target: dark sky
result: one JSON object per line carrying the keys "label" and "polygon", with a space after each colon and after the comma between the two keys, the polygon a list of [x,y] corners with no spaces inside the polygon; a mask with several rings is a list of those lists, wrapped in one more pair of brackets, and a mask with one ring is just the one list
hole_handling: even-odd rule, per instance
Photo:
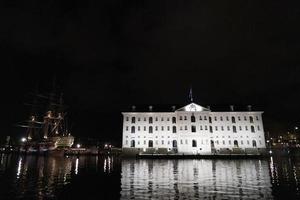
{"label": "dark sky", "polygon": [[211,105],[214,111],[214,105],[245,105],[252,104],[255,108],[264,110],[265,128],[275,134],[300,124],[299,115],[300,81],[299,77],[300,69],[300,5],[292,2],[276,1],[190,1],[119,1],[115,0],[101,1],[63,1],[59,0],[41,1],[27,1],[23,2],[9,0],[0,2],[1,91],[3,127],[1,135],[20,135],[22,131],[11,126],[26,117],[29,111],[23,104],[38,83],[41,92],[48,92],[51,88],[53,77],[56,77],[58,87],[64,92],[65,100],[69,106],[69,115],[74,124],[73,130],[74,136],[95,137],[120,141],[121,137],[121,111],[133,105],[163,104],[188,104],[188,88],[193,85],[194,99],[200,105]]}

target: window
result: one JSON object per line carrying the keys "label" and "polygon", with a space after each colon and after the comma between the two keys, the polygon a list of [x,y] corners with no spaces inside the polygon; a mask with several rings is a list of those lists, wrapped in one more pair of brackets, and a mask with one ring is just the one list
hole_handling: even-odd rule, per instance
{"label": "window", "polygon": [[184,120],[187,120],[187,116],[184,116]]}
{"label": "window", "polygon": [[236,118],[232,116],[231,121],[232,119],[232,123],[236,123],[235,119]]}
{"label": "window", "polygon": [[127,127],[129,126],[126,126],[126,130],[127,132],[129,128]]}
{"label": "window", "polygon": [[164,145],[164,140],[163,141],[162,139],[161,144]]}
{"label": "window", "polygon": [[131,133],[135,133],[135,126],[132,126],[131,129]]}
{"label": "window", "polygon": [[169,121],[170,120],[168,116],[167,121]]}
{"label": "window", "polygon": [[152,124],[153,122],[153,118],[151,117],[149,117],[149,123]]}
{"label": "window", "polygon": [[128,140],[127,141],[126,139],[125,144],[128,145]]}
{"label": "window", "polygon": [[202,120],[202,116],[201,117],[200,115],[199,120]]}
{"label": "window", "polygon": [[183,144],[183,140],[181,138],[180,143],[181,144]]}
{"label": "window", "polygon": [[260,130],[260,126],[257,126],[257,130],[259,131]]}
{"label": "window", "polygon": [[239,125],[239,130],[242,131],[242,127],[240,126]]}
{"label": "window", "polygon": [[227,125],[227,130],[230,131],[230,127],[228,126]]}
{"label": "window", "polygon": [[211,148],[215,148],[214,142],[215,141],[211,140]]}
{"label": "window", "polygon": [[129,121],[129,117],[126,117],[126,121]]}
{"label": "window", "polygon": [[183,119],[181,115],[179,119],[182,120]]}
{"label": "window", "polygon": [[236,140],[234,140],[234,147],[236,148],[240,147],[238,145],[238,141]]}
{"label": "window", "polygon": [[140,131],[140,126],[138,126],[138,131]]}
{"label": "window", "polygon": [[132,117],[131,119],[131,123],[135,123],[135,117]]}
{"label": "window", "polygon": [[246,126],[245,125],[245,130],[248,131],[248,127]]}
{"label": "window", "polygon": [[[177,148],[177,141],[175,140],[173,140],[172,143],[173,148]],[[182,139],[181,142],[182,144]]]}
{"label": "window", "polygon": [[229,121],[229,117],[227,116],[226,115],[226,120]]}
{"label": "window", "polygon": [[146,117],[144,117],[144,121],[146,121]]}
{"label": "window", "polygon": [[164,127],[162,126],[161,125],[161,130],[164,131]]}
{"label": "window", "polygon": [[247,141],[247,145],[249,145],[250,144],[248,139]]}
{"label": "window", "polygon": [[211,125],[209,128],[211,134],[212,132],[213,134],[213,129]]}
{"label": "window", "polygon": [[138,121],[140,121],[140,117],[139,116]]}
{"label": "window", "polygon": [[247,117],[245,116],[244,115],[244,120],[247,121]]}
{"label": "window", "polygon": [[231,140],[228,141],[229,145],[231,145]]}
{"label": "window", "polygon": [[205,126],[205,130],[207,130],[208,129],[206,124]]}
{"label": "window", "polygon": [[259,117],[257,115],[256,118],[257,122],[259,119]]}
{"label": "window", "polygon": [[221,115],[220,120],[223,121],[223,117]]}
{"label": "window", "polygon": [[185,126],[185,130],[187,130],[187,126]]}
{"label": "window", "polygon": [[224,131],[224,127],[222,126],[221,125],[221,130]]}
{"label": "window", "polygon": [[212,119],[213,118],[209,117],[209,123],[212,123]]}
{"label": "window", "polygon": [[134,149],[135,145],[135,140],[131,140],[130,148],[131,147],[133,147]]}
{"label": "window", "polygon": [[146,140],[144,140],[144,145],[146,145]]}
{"label": "window", "polygon": [[200,126],[200,130],[203,130],[202,125]]}
{"label": "window", "polygon": [[254,133],[255,133],[255,129],[254,126],[251,126],[251,132]]}
{"label": "window", "polygon": [[186,138],[185,143],[186,144],[188,144],[188,140]]}
{"label": "window", "polygon": [[155,131],[158,131],[158,126],[156,126],[155,129]]}
{"label": "window", "polygon": [[223,145],[225,145],[225,140],[223,140]]}
{"label": "window", "polygon": [[164,121],[164,118],[162,116],[161,121]]}
{"label": "window", "polygon": [[149,133],[153,133],[153,127],[151,126],[149,126]]}
{"label": "window", "polygon": [[173,126],[172,128],[172,132],[175,133],[176,133],[176,126]]}
{"label": "window", "polygon": [[218,131],[218,127],[216,126],[215,125],[215,130]]}
{"label": "window", "polygon": [[194,126],[191,126],[191,128],[192,132],[196,132],[196,126],[192,125]]}
{"label": "window", "polygon": [[253,117],[251,116],[248,118],[250,119],[250,123],[251,123],[255,122],[253,121]]}
{"label": "window", "polygon": [[197,147],[197,143],[196,140],[192,140],[192,147]]}
{"label": "window", "polygon": [[252,142],[252,146],[256,148],[257,146],[256,141],[254,139]]}
{"label": "window", "polygon": [[217,121],[217,117],[215,115],[214,120]]}
{"label": "window", "polygon": [[172,117],[172,122],[173,124],[176,123],[176,118],[174,117]]}
{"label": "window", "polygon": [[236,133],[237,132],[236,127],[236,126],[231,127],[233,128],[233,133]]}
{"label": "window", "polygon": [[207,120],[207,118],[208,117],[204,116],[204,120]]}
{"label": "window", "polygon": [[167,130],[170,131],[170,126],[169,127],[168,125]]}
{"label": "window", "polygon": [[195,122],[196,120],[194,115],[192,115],[191,118],[191,122]]}
{"label": "window", "polygon": [[241,119],[239,115],[238,117],[238,121],[241,121]]}
{"label": "window", "polygon": [[158,121],[158,117],[157,118],[156,116],[155,121]]}

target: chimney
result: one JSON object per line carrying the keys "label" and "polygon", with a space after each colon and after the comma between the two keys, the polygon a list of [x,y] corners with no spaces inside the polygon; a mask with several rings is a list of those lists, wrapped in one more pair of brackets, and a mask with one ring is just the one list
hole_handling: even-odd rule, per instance
{"label": "chimney", "polygon": [[153,110],[153,106],[150,105],[149,107],[149,111],[152,111]]}
{"label": "chimney", "polygon": [[136,106],[134,104],[132,107],[132,111],[136,111]]}
{"label": "chimney", "polygon": [[247,106],[248,111],[252,111],[252,106],[250,105]]}
{"label": "chimney", "polygon": [[230,111],[234,111],[234,105],[230,105]]}
{"label": "chimney", "polygon": [[172,106],[172,111],[175,111],[176,110],[176,106]]}

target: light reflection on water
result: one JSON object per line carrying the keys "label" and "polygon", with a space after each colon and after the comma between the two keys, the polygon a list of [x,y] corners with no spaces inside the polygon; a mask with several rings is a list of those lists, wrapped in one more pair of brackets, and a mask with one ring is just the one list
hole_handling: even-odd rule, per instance
{"label": "light reflection on water", "polygon": [[193,159],[173,160],[137,160],[133,159],[123,160],[113,157],[49,157],[0,155],[0,199],[58,199],[61,192],[65,190],[68,196],[71,192],[77,198],[77,194],[84,195],[91,193],[102,196],[106,193],[120,194],[109,199],[223,199],[300,199],[299,185],[300,171],[300,161],[289,158],[279,158],[273,157],[263,160],[211,160],[207,159],[201,160]]}
{"label": "light reflection on water", "polygon": [[267,161],[255,160],[138,160],[134,162],[125,159],[122,163],[122,184],[121,199],[129,199],[133,198],[138,199],[197,199],[201,198],[214,199],[231,199],[235,198],[240,199],[272,199],[272,194],[271,183]]}

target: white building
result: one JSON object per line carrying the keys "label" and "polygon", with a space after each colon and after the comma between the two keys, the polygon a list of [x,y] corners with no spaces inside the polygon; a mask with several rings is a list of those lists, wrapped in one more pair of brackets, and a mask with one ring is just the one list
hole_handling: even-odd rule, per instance
{"label": "white building", "polygon": [[210,154],[257,153],[265,149],[265,138],[261,111],[251,111],[251,107],[248,105],[248,111],[239,112],[235,111],[231,105],[231,111],[227,112],[215,112],[194,103],[191,103],[177,110],[174,109],[172,112],[153,112],[151,105],[148,112],[140,112],[136,111],[128,112],[123,112],[123,131],[122,146],[124,154],[151,153],[164,153],[189,154]]}

